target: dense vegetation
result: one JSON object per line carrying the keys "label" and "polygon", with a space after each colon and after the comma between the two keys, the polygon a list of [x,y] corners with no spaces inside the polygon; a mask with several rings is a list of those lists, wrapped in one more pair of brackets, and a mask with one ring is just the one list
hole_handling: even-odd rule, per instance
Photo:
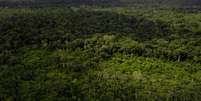
{"label": "dense vegetation", "polygon": [[201,97],[201,22],[201,14],[196,13],[165,9],[117,8],[77,8],[71,7],[69,8],[14,9],[1,9],[0,14],[0,100],[5,101],[57,101],[64,101],[68,100],[79,101],[136,101],[200,101]]}

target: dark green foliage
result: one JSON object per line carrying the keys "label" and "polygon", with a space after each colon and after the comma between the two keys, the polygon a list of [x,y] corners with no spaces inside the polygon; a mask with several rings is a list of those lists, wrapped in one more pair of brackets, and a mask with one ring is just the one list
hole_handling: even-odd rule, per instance
{"label": "dark green foliage", "polygon": [[70,39],[66,33],[71,33],[75,35],[84,35],[96,33],[114,32],[118,33],[127,34],[133,34],[142,38],[148,37],[159,36],[165,36],[169,34],[171,30],[169,29],[169,25],[161,24],[162,22],[157,21],[155,22],[141,18],[137,18],[130,16],[125,16],[125,15],[108,12],[98,12],[82,10],[75,11],[70,9],[65,9],[65,11],[61,9],[55,10],[51,9],[49,10],[45,10],[28,13],[16,14],[9,14],[1,17],[0,32],[1,38],[0,43],[1,45],[0,50],[6,49],[11,50],[9,49],[14,49],[28,45],[37,44],[35,45],[44,44],[51,44],[50,48],[58,48],[63,46],[55,46],[64,43]]}

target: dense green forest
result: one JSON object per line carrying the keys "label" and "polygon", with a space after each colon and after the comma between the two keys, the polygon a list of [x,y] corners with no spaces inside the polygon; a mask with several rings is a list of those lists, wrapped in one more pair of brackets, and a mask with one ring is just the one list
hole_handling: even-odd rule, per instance
{"label": "dense green forest", "polygon": [[184,10],[172,8],[137,7],[105,7],[77,6],[75,7],[69,6],[63,7],[22,8],[1,8],[0,11],[0,101],[201,101],[201,13],[188,10]]}

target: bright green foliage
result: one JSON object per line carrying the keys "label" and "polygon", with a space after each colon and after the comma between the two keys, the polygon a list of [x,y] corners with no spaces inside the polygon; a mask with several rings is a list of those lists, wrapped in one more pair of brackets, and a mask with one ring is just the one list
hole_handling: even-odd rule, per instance
{"label": "bright green foliage", "polygon": [[200,89],[199,85],[201,81],[197,80],[193,75],[199,73],[201,65],[185,63],[163,61],[153,58],[149,58],[139,57],[124,55],[116,54],[111,60],[103,62],[101,65],[103,68],[97,71],[89,73],[95,75],[95,76],[91,82],[99,82],[95,85],[101,86],[106,88],[103,90],[99,90],[103,93],[98,93],[99,89],[94,90],[99,97],[107,96],[108,91],[114,96],[114,99],[128,100],[131,99],[136,100],[163,101],[175,100],[180,101],[199,101],[200,97]]}

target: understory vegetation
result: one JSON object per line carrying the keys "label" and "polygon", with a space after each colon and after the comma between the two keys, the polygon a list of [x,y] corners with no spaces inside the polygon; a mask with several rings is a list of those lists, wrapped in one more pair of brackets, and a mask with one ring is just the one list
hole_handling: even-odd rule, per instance
{"label": "understory vegetation", "polygon": [[3,101],[91,101],[200,101],[201,97],[201,24],[200,13],[187,12],[165,9],[151,9],[147,10],[143,9],[125,8],[87,8],[63,7],[57,8],[53,8],[1,9],[0,12],[0,100]]}

